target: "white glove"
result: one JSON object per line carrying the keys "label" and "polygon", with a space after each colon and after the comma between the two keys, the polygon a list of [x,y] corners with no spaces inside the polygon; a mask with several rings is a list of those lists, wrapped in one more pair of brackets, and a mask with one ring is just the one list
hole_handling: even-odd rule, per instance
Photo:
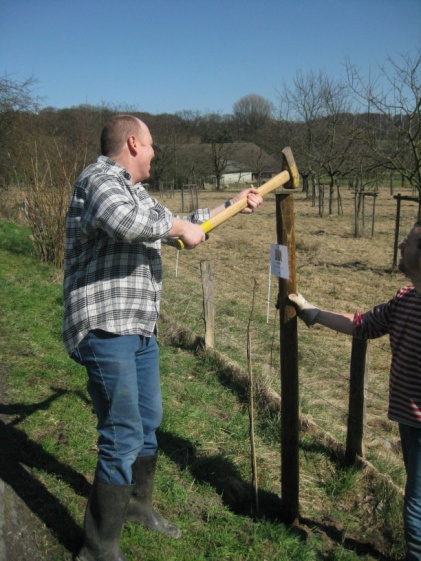
{"label": "white glove", "polygon": [[316,318],[320,310],[313,305],[306,301],[304,297],[299,293],[297,294],[291,294],[287,297],[295,307],[297,311],[298,316],[305,322],[308,327],[312,326],[316,322]]}

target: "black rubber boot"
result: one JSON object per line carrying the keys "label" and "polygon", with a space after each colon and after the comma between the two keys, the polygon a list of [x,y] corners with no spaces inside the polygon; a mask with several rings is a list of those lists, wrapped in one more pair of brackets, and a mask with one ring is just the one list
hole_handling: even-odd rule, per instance
{"label": "black rubber boot", "polygon": [[76,561],[127,561],[120,549],[119,543],[127,508],[133,489],[133,485],[121,485],[109,484],[95,478],[85,512],[84,529],[84,544],[76,557]]}
{"label": "black rubber boot", "polygon": [[150,530],[158,532],[168,537],[178,539],[181,534],[180,529],[175,525],[168,521],[158,514],[152,505],[152,499],[154,480],[157,462],[157,455],[152,456],[138,457],[132,467],[133,487],[133,491],[127,511],[127,519],[132,522],[140,524]]}

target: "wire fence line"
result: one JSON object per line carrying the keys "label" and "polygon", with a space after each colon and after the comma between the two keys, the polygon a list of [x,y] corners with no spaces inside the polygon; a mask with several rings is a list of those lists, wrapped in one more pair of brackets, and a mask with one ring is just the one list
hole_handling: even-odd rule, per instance
{"label": "wire fence line", "polygon": [[[247,352],[246,346],[247,326],[250,322],[253,372],[260,384],[267,385],[271,391],[280,394],[280,340],[279,319],[276,306],[277,288],[272,278],[273,290],[268,296],[268,286],[261,283],[255,297],[255,308],[251,309],[250,289],[238,282],[233,291],[232,280],[227,279],[223,272],[215,268],[213,272],[216,288],[214,305],[216,309],[215,346],[217,350],[236,362],[246,371],[247,367]],[[309,328],[299,323],[300,380],[300,405],[302,414],[309,418],[327,433],[333,434],[338,441],[345,443],[347,430],[350,372],[351,338],[331,332],[323,328]],[[396,425],[387,419],[388,399],[388,374],[390,359],[390,350],[386,342],[377,340],[369,342],[369,354],[370,374],[366,393],[367,417],[365,427],[365,447],[367,459],[374,462],[381,456],[381,469],[388,465],[395,466],[400,457],[399,437]],[[165,265],[163,309],[170,315],[198,336],[204,336],[204,309],[199,267],[197,263],[175,276],[167,259]],[[327,346],[331,349],[330,356],[317,357],[320,346]],[[268,322],[267,311],[268,298],[270,302],[270,316]]]}
{"label": "wire fence line", "polygon": [[[211,239],[198,250],[176,252],[171,248],[163,249],[164,275],[162,310],[196,335],[204,336],[205,324],[200,262],[203,258],[211,262],[214,285],[215,329],[215,349],[247,371],[247,327],[250,323],[252,365],[254,378],[280,395],[280,319],[277,307],[278,291],[277,278],[269,274],[270,248],[275,233],[273,200],[268,194],[268,200],[250,221],[236,217],[223,226],[223,235],[212,232]],[[297,268],[299,289],[318,304],[350,312],[354,311],[355,302],[360,302],[364,309],[390,298],[403,281],[391,272],[395,234],[396,202],[385,189],[379,191],[374,238],[367,227],[366,236],[356,239],[352,236],[354,200],[347,191],[343,197],[344,214],[340,217],[319,217],[304,194],[296,193],[296,242],[298,251]],[[319,326],[309,329],[299,321],[298,332],[300,410],[303,417],[311,420],[342,443],[346,440],[349,415],[348,406],[352,339]],[[388,337],[368,342],[369,377],[366,390],[365,455],[401,485],[403,480],[403,468],[397,424],[387,419],[390,354]],[[403,201],[401,210],[398,239],[403,239],[417,218],[419,205],[413,201]],[[175,198],[172,211],[180,212]],[[220,200],[211,199],[209,206],[215,206]],[[258,287],[252,299],[255,282]],[[227,198],[227,193],[221,193],[220,198]],[[249,231],[249,224],[253,224],[254,230]]]}

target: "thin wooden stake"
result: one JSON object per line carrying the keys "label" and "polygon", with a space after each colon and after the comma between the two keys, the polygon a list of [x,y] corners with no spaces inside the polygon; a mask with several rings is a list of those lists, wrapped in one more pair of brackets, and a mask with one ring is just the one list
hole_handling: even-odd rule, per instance
{"label": "thin wooden stake", "polygon": [[202,280],[204,315],[205,325],[205,349],[214,349],[215,331],[215,293],[213,279],[211,262],[203,259],[200,264]]}
{"label": "thin wooden stake", "polygon": [[259,514],[258,485],[258,479],[254,432],[254,381],[251,358],[251,334],[250,332],[252,315],[254,310],[254,305],[257,283],[255,279],[253,294],[252,305],[247,331],[247,355],[249,379],[249,408],[250,430],[251,457],[252,465],[252,484],[253,490],[252,513],[258,516]]}

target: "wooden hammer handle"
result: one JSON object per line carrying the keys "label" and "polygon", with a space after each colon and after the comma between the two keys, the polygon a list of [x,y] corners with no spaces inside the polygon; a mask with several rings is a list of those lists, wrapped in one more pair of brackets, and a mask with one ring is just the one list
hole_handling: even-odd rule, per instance
{"label": "wooden hammer handle", "polygon": [[[205,233],[208,233],[216,227],[220,225],[227,220],[239,213],[247,207],[247,197],[245,197],[234,203],[219,213],[215,216],[200,224]],[[270,192],[275,190],[289,181],[291,177],[289,171],[285,170],[280,173],[269,180],[257,189],[258,194],[263,197]],[[175,247],[178,249],[184,249],[184,243],[179,238],[175,243]]]}

